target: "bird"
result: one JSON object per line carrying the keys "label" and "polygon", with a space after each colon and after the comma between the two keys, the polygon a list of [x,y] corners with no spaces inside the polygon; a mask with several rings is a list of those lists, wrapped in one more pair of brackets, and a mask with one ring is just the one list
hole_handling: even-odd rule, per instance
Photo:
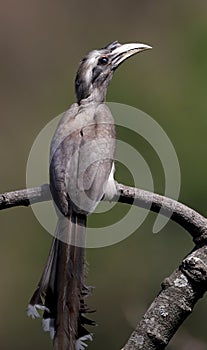
{"label": "bird", "polygon": [[85,299],[91,292],[91,287],[85,285],[85,256],[84,258],[87,218],[103,198],[111,200],[117,192],[116,182],[114,178],[115,167],[114,158],[116,143],[116,132],[114,120],[109,108],[105,103],[108,85],[120,64],[130,57],[140,52],[151,48],[151,46],[140,43],[128,43],[122,44],[117,41],[113,41],[103,48],[90,51],[80,62],[75,80],[75,86],[76,100],[63,115],[58,125],[51,142],[49,171],[50,183],[50,189],[58,218],[57,226],[49,255],[41,278],[27,308],[27,315],[33,318],[40,317],[40,310],[43,314],[42,324],[44,330],[49,332],[53,342],[55,350],[83,350],[88,346],[87,341],[92,340],[92,335],[86,327],[96,324],[85,315],[90,311],[86,304]]}

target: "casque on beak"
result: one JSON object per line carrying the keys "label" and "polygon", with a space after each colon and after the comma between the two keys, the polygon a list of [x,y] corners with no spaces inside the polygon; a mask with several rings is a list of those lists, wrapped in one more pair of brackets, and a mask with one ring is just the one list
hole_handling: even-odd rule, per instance
{"label": "casque on beak", "polygon": [[128,44],[123,44],[115,48],[111,53],[111,68],[114,70],[124,61],[133,55],[134,55],[142,51],[149,49],[153,48],[152,47],[148,45],[140,43],[126,43]]}

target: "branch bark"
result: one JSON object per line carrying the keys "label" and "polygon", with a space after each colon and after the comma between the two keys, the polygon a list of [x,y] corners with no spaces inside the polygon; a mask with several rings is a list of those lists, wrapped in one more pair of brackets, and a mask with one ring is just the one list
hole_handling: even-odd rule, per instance
{"label": "branch bark", "polygon": [[203,216],[194,210],[183,204],[170,198],[151,192],[127,186],[120,184],[118,184],[117,188],[119,196],[119,202],[126,203],[140,207],[145,208],[157,213],[160,211],[161,214],[171,219],[175,222],[181,226],[191,234],[196,244],[207,239],[207,219]]}
{"label": "branch bark", "polygon": [[[201,241],[207,240],[207,219],[194,210],[183,204],[172,199],[147,191],[127,186],[121,184],[117,184],[117,194],[113,200],[148,209],[155,212],[159,212],[161,209],[161,214],[167,217],[169,217],[189,232],[192,236],[195,242],[198,243]],[[37,187],[16,191],[8,192],[0,195],[0,210],[18,206],[28,206],[35,203],[51,200],[51,195],[48,183],[38,187]]]}
{"label": "branch bark", "polygon": [[37,187],[26,189],[8,192],[4,193],[5,194],[0,194],[0,210],[18,206],[29,206],[32,204],[45,201],[52,200],[50,191],[49,186],[50,185],[45,184],[44,185]]}
{"label": "branch bark", "polygon": [[[182,263],[171,275],[163,281],[161,291],[155,299],[133,332],[122,350],[160,350],[164,349],[181,324],[192,311],[195,304],[203,295],[207,288],[207,248],[206,244],[207,236],[207,219],[194,210],[181,203],[169,198],[154,193],[120,184],[117,184],[117,193],[113,200],[148,209],[155,212],[159,212],[163,215],[169,217],[185,229],[191,234],[196,245],[193,251],[184,259]],[[49,185],[45,184],[38,187],[5,193],[0,195],[0,210],[17,206],[28,206],[31,204],[51,200]]]}
{"label": "branch bark", "polygon": [[192,253],[185,258],[180,266],[167,278],[162,282],[162,289],[158,296],[154,300],[132,334],[122,350],[161,350],[165,348],[179,327],[192,311],[195,304],[203,295],[207,288],[207,247],[203,246],[194,250]]}

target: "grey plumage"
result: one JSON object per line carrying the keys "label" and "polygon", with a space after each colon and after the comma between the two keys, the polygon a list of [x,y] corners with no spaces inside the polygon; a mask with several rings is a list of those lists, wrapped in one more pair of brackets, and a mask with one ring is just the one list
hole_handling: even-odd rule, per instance
{"label": "grey plumage", "polygon": [[108,86],[114,71],[122,61],[134,54],[151,47],[143,44],[128,44],[122,45],[117,42],[113,42],[104,48],[90,52],[80,63],[75,82],[77,101],[64,114],[52,139],[50,151],[50,188],[57,211],[58,221],[56,232],[47,263],[41,279],[28,307],[28,314],[33,317],[38,315],[37,308],[43,310],[43,328],[51,333],[56,350],[81,350],[85,347],[84,342],[92,339],[89,333],[85,328],[85,324],[93,325],[92,321],[88,320],[85,315],[89,311],[85,303],[85,297],[89,294],[89,290],[84,281],[84,252],[87,216],[93,211],[104,195],[111,199],[116,192],[116,186],[112,176],[114,171],[113,165],[115,148],[115,130],[114,121],[109,109],[104,103]]}

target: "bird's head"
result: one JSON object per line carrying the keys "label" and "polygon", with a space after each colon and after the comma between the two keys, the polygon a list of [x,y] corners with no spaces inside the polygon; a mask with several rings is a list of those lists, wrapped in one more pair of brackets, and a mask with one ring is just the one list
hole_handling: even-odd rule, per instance
{"label": "bird's head", "polygon": [[120,64],[128,58],[135,54],[140,52],[152,48],[145,44],[137,43],[133,43],[121,44],[117,41],[114,42],[99,50],[94,50],[89,53],[80,63],[75,82],[75,86],[78,103],[83,99],[90,97],[96,101],[104,101],[106,94],[108,85],[113,75],[113,73]]}

